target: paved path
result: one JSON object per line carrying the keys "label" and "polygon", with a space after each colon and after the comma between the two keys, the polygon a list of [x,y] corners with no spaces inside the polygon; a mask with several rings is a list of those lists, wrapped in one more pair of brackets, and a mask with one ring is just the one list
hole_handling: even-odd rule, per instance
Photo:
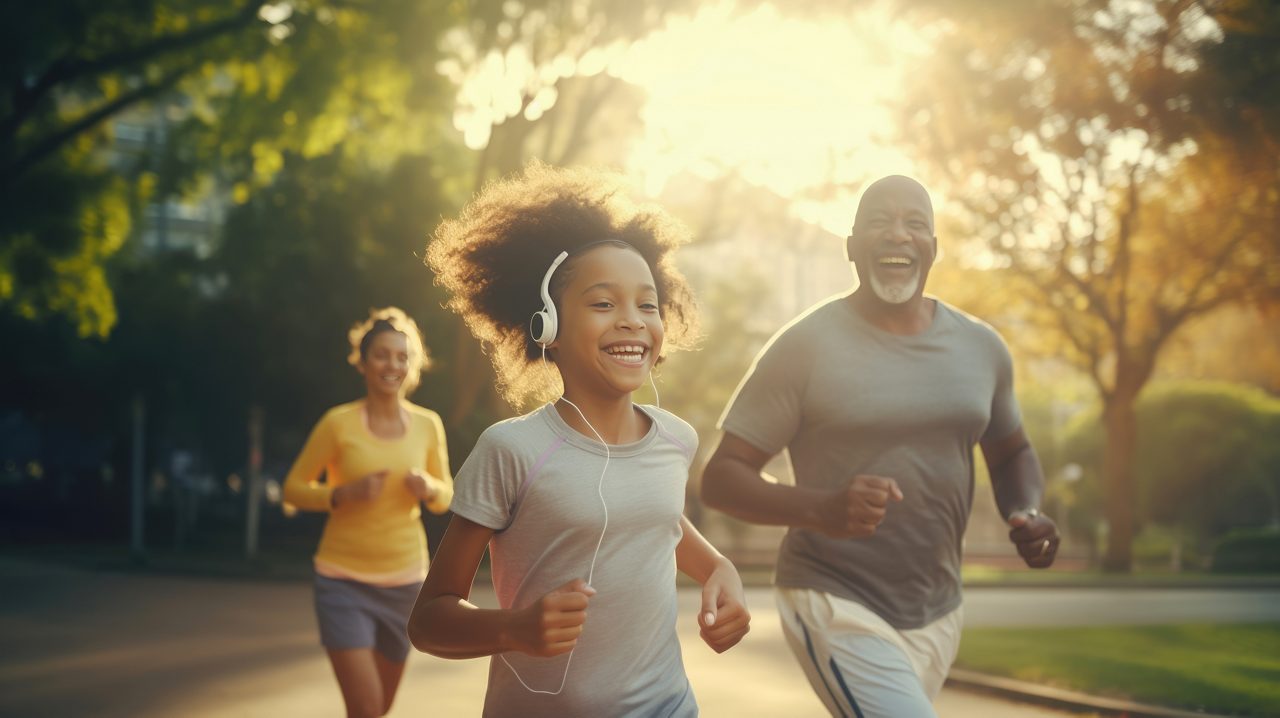
{"label": "paved path", "polygon": [[[42,567],[0,560],[0,716],[230,716],[341,715],[340,698],[317,640],[308,584],[149,576]],[[688,671],[705,716],[823,716],[823,712],[785,646],[769,589],[752,589],[753,631],[745,642],[719,657],[699,641],[694,618],[698,601],[696,590],[682,590],[679,630]],[[967,616],[970,625],[1029,625],[1036,623],[1126,622],[1143,617],[1153,620],[1280,620],[1280,591],[1085,591],[978,589],[968,593]],[[487,661],[447,661],[414,654],[392,716],[466,716],[480,713]],[[973,716],[987,718],[1058,716],[1066,714],[947,689],[936,704],[942,718]],[[491,603],[491,594],[480,594],[478,600]]]}
{"label": "paved path", "polygon": [[1161,624],[1191,622],[1238,623],[1280,622],[1280,589],[1162,588],[1085,588],[1063,589],[1035,588],[972,588],[965,591],[965,617],[967,626],[1065,626]]}

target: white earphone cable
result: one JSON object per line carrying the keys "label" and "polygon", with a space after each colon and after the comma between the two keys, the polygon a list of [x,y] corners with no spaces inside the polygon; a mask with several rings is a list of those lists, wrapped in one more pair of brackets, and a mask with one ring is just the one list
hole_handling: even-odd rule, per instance
{"label": "white earphone cable", "polygon": [[[603,481],[612,456],[609,446],[576,404],[566,398],[562,395],[555,401],[563,401],[573,407],[604,448],[606,453],[605,460],[598,482],[597,491],[604,513],[603,525],[590,564],[586,582],[588,587],[592,585],[595,564],[608,526],[608,507],[603,495]],[[503,654],[497,654],[525,689],[533,693],[548,695],[557,695],[562,692],[567,680],[567,676],[577,645],[569,652],[560,686],[554,691],[539,690],[529,686]],[[545,370],[551,372],[546,362],[546,347],[542,346],[542,363]]]}

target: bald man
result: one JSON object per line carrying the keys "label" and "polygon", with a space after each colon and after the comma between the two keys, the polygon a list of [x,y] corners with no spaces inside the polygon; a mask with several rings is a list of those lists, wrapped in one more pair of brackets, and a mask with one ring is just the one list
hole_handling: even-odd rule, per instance
{"label": "bald man", "polygon": [[[910,178],[890,175],[868,186],[860,200],[845,251],[861,281],[855,291],[818,304],[784,327],[759,354],[720,420],[724,436],[704,473],[701,496],[707,505],[749,522],[790,527],[779,552],[775,581],[777,601],[787,639],[816,692],[833,716],[900,718],[935,715],[932,706],[958,649],[962,618],[960,567],[962,541],[972,503],[974,481],[973,448],[980,445],[990,470],[997,506],[1011,527],[1010,538],[1029,567],[1050,567],[1060,542],[1054,521],[1039,512],[1044,480],[1037,456],[1025,435],[1013,391],[1012,361],[1006,345],[992,327],[922,292],[937,251],[932,204],[925,188]],[[795,486],[780,484],[762,473],[765,463],[788,448],[796,479]]]}

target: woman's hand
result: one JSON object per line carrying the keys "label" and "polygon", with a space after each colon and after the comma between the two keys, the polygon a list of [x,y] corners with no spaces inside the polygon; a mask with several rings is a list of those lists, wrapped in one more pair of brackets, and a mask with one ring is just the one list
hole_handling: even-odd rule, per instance
{"label": "woman's hand", "polygon": [[355,503],[372,501],[381,493],[388,470],[383,470],[365,476],[356,481],[345,484],[336,488],[331,495],[331,503],[333,508],[337,508]]}
{"label": "woman's hand", "polygon": [[750,615],[746,605],[744,588],[735,567],[727,560],[722,559],[719,566],[713,571],[703,585],[702,596],[702,608],[698,618],[702,638],[716,653],[722,653],[737,644],[750,630]]}
{"label": "woman's hand", "polygon": [[405,484],[409,491],[419,500],[429,503],[440,493],[436,485],[436,480],[429,475],[417,469],[412,469],[406,477]]}

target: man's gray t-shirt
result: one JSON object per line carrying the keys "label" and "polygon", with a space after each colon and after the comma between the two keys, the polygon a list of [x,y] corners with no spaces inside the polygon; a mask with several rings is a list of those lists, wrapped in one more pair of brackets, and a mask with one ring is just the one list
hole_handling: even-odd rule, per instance
{"label": "man's gray t-shirt", "polygon": [[[612,446],[602,487],[609,519],[590,583],[599,592],[590,599],[584,629],[573,653],[562,693],[549,696],[528,691],[501,659],[491,658],[484,716],[695,716],[698,710],[684,669],[676,631],[677,607],[675,549],[682,536],[681,523],[689,467],[697,445],[697,433],[684,421],[661,409],[645,406],[639,408],[653,421],[649,432],[638,442]],[[529,414],[495,424],[485,431],[456,476],[452,512],[496,531],[490,543],[493,582],[501,608],[524,608],[572,579],[586,579],[606,516],[597,488],[607,455],[602,444],[573,430],[550,404]],[[545,659],[513,651],[503,654],[530,688],[551,692],[559,688],[569,654]]]}
{"label": "man's gray t-shirt", "polygon": [[1012,387],[1012,361],[1006,345],[992,327],[937,300],[932,325],[916,336],[895,335],[871,324],[858,314],[847,294],[819,304],[783,328],[760,353],[723,415],[720,428],[771,455],[788,448],[798,486],[819,489],[838,488],[859,473],[895,478],[905,498],[889,505],[887,515],[871,537],[838,539],[805,528],[790,528],[780,549],[775,580],[778,585],[819,590],[866,605],[897,629],[917,629],[959,607],[961,545],[973,498],[973,448],[980,439],[1007,437],[1020,427],[1020,415]]}

